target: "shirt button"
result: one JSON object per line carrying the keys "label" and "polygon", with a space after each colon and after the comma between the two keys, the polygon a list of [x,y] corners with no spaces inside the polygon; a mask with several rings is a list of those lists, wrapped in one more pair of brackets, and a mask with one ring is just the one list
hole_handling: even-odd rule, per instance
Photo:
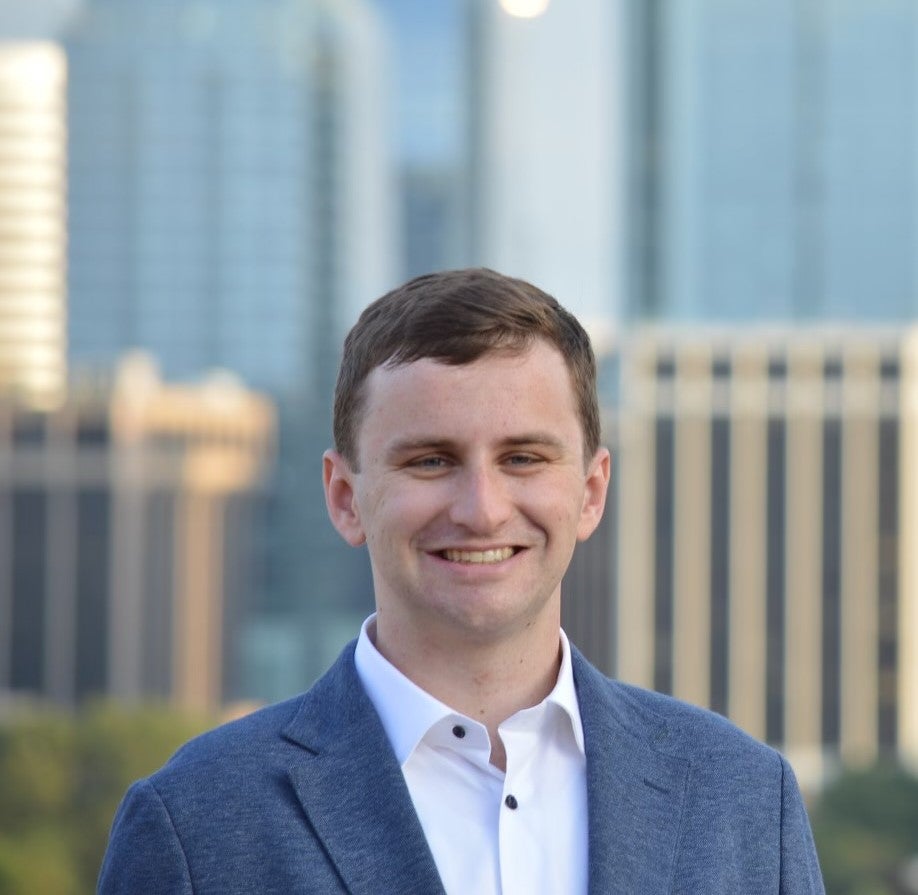
{"label": "shirt button", "polygon": [[508,808],[512,810],[516,810],[518,806],[518,802],[516,798],[511,794],[506,796],[505,800],[505,804]]}
{"label": "shirt button", "polygon": [[466,735],[466,731],[464,727],[460,725],[456,725],[451,729],[453,734],[456,738],[461,739]]}

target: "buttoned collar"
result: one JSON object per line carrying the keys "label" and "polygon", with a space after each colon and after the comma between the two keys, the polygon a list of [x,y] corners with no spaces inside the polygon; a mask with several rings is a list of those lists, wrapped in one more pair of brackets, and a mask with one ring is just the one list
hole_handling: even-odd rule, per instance
{"label": "buttoned collar", "polygon": [[[378,713],[399,764],[403,766],[423,739],[430,734],[437,740],[456,723],[468,728],[470,735],[464,744],[467,748],[488,752],[487,730],[480,723],[455,711],[416,685],[383,657],[371,640],[370,631],[375,623],[375,613],[363,623],[355,650],[355,665],[362,684]],[[511,723],[514,729],[532,729],[537,732],[548,722],[548,715],[563,713],[579,752],[585,756],[583,731],[572,668],[570,644],[565,633],[560,630],[562,657],[558,678],[554,688],[540,705],[519,712],[503,723]]]}

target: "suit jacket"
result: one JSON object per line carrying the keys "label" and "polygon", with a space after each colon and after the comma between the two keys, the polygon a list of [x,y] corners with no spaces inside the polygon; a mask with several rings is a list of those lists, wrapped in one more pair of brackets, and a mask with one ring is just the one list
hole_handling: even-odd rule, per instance
{"label": "suit jacket", "polygon": [[[433,895],[444,891],[398,764],[377,715],[357,676],[352,643],[308,693],[212,731],[186,744],[160,771],[130,787],[117,813],[99,881],[99,893],[218,893],[224,895],[263,893],[351,893],[355,895]],[[608,680],[572,649],[574,674],[582,716],[587,762],[590,895],[672,893],[682,895],[823,893],[823,887],[807,818],[791,768],[777,752],[747,737],[723,718],[660,695]]]}

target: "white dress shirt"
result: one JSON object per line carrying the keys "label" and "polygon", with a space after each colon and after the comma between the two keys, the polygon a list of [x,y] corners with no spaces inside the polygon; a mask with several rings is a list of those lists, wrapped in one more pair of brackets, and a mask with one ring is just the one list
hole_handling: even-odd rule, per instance
{"label": "white dress shirt", "polygon": [[557,683],[544,702],[508,717],[498,728],[506,753],[506,774],[490,764],[491,744],[486,726],[448,707],[410,681],[377,651],[367,631],[376,617],[372,616],[363,624],[354,655],[358,674],[381,719],[400,766],[447,895],[559,895],[578,895],[587,891],[587,815],[586,766],[581,718],[573,679],[569,642],[561,631],[562,661]]}

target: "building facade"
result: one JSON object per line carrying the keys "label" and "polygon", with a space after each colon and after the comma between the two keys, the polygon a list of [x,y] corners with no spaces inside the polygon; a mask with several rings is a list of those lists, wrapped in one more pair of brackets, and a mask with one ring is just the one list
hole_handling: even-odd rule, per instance
{"label": "building facade", "polygon": [[918,593],[913,544],[918,532],[915,449],[918,342],[913,331],[795,329],[791,330],[637,330],[622,351],[622,403],[618,416],[616,480],[617,533],[613,670],[618,676],[724,713],[750,733],[787,751],[804,780],[815,780],[839,761],[861,763],[892,754],[918,761]]}
{"label": "building facade", "polygon": [[400,280],[437,270],[469,266],[476,233],[471,220],[474,206],[473,137],[475,122],[473,109],[479,71],[474,10],[477,0],[441,0],[436,4],[423,0],[371,0],[378,11],[390,46],[391,72],[395,88],[390,135],[398,186],[401,249]]}
{"label": "building facade", "polygon": [[75,390],[58,410],[41,412],[4,397],[0,406],[0,689],[73,705],[91,696],[168,700],[188,708],[214,708],[240,695],[239,639],[259,584],[255,531],[274,452],[275,412],[270,402],[236,384],[215,380],[196,386],[164,386],[149,361],[136,357],[123,365],[111,390]]}
{"label": "building facade", "polygon": [[[259,679],[285,679],[300,689],[323,669],[326,642],[341,640],[328,633],[341,613],[364,616],[371,603],[365,571],[327,522],[321,485],[321,453],[331,442],[331,396],[343,334],[364,304],[394,285],[398,269],[397,206],[388,139],[389,83],[386,48],[377,17],[366,0],[179,0],[86,0],[63,41],[69,62],[70,263],[70,361],[74,371],[109,368],[122,352],[139,347],[154,354],[167,379],[192,378],[213,367],[227,368],[276,401],[279,409],[278,461],[263,540],[269,551],[269,585],[262,606],[271,623],[290,637],[286,648],[254,648],[259,666],[297,652],[296,668],[267,670]],[[258,693],[265,700],[290,695],[285,689]]]}
{"label": "building facade", "polygon": [[475,13],[472,126],[474,262],[532,281],[561,299],[597,337],[619,309],[614,304],[622,293],[621,231],[621,78],[619,62],[625,42],[619,0],[568,0],[549,4],[543,14],[530,19],[510,15],[497,1],[469,0]]}
{"label": "building facade", "polygon": [[23,400],[50,408],[62,399],[66,383],[66,232],[67,182],[66,119],[66,59],[59,47],[48,42],[0,41],[0,390],[16,393]]}
{"label": "building facade", "polygon": [[627,289],[631,318],[670,320],[911,320],[918,314],[918,269],[913,248],[918,234],[918,168],[914,165],[918,135],[914,85],[918,82],[918,7],[910,0],[772,0],[766,4],[741,0],[646,0],[626,5],[628,23],[625,124],[627,204]]}
{"label": "building facade", "polygon": [[168,378],[185,378],[216,367],[229,367],[253,386],[276,395],[292,392],[311,394],[327,383],[337,338],[355,308],[391,284],[394,210],[384,137],[386,104],[383,49],[372,16],[360,0],[339,3],[287,0],[208,0],[196,3],[168,0],[153,7],[139,0],[89,0],[64,39],[69,64],[70,260],[70,356],[75,367],[109,367],[123,351],[138,348],[154,353]]}

